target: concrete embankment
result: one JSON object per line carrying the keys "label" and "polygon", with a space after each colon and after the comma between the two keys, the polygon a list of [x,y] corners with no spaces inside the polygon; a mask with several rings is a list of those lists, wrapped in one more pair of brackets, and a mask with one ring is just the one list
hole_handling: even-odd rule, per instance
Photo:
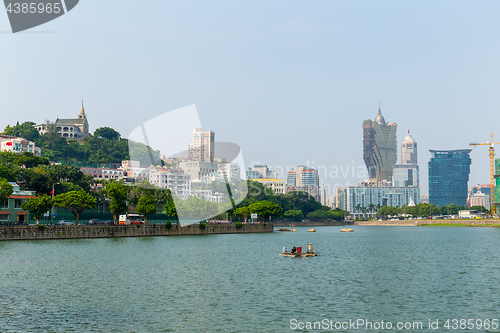
{"label": "concrete embankment", "polygon": [[55,239],[96,238],[131,237],[160,236],[196,235],[215,234],[230,234],[253,233],[260,233],[273,232],[273,228],[272,224],[248,224],[244,225],[239,228],[234,224],[208,224],[204,229],[198,224],[181,227],[174,225],[169,229],[164,225],[143,225],[113,226],[71,225],[37,226],[33,225],[23,226],[0,226],[0,240],[32,240]]}

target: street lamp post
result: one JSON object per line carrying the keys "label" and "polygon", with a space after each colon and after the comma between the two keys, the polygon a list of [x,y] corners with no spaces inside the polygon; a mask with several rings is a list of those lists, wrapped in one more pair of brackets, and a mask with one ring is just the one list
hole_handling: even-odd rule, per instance
{"label": "street lamp post", "polygon": [[[51,224],[54,224],[54,208],[52,205],[51,212]],[[51,195],[52,193],[52,199],[54,199],[55,189],[55,187],[53,187],[57,184],[61,184],[59,183],[53,183],[52,186],[52,190]]]}

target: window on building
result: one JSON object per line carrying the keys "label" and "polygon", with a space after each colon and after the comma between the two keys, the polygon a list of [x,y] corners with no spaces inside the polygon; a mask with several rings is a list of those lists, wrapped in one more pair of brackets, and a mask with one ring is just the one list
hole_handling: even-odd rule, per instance
{"label": "window on building", "polygon": [[8,209],[9,207],[9,200],[7,200],[3,202],[1,206],[2,209]]}
{"label": "window on building", "polygon": [[0,221],[8,221],[9,219],[9,214],[0,214]]}
{"label": "window on building", "polygon": [[15,209],[21,209],[21,205],[27,200],[25,199],[15,199],[14,206]]}

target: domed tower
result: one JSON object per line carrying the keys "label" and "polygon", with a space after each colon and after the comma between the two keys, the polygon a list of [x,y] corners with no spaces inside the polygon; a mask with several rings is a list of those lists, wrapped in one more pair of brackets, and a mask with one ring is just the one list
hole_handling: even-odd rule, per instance
{"label": "domed tower", "polygon": [[381,109],[379,104],[378,113],[374,121],[366,119],[363,123],[363,157],[368,170],[370,180],[378,183],[383,180],[392,181],[393,173],[393,168],[397,161],[397,143],[396,139],[397,123],[387,123],[381,113]]}
{"label": "domed tower", "polygon": [[417,157],[417,143],[414,138],[410,135],[410,131],[408,129],[408,133],[407,135],[404,139],[402,143],[401,160],[401,164],[414,164],[414,165],[418,164]]}

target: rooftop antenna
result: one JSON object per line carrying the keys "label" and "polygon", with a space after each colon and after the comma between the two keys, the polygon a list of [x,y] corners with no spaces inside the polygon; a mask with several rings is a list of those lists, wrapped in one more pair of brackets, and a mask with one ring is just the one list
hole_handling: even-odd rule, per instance
{"label": "rooftop antenna", "polygon": [[378,111],[381,112],[381,104],[379,99],[378,107]]}

